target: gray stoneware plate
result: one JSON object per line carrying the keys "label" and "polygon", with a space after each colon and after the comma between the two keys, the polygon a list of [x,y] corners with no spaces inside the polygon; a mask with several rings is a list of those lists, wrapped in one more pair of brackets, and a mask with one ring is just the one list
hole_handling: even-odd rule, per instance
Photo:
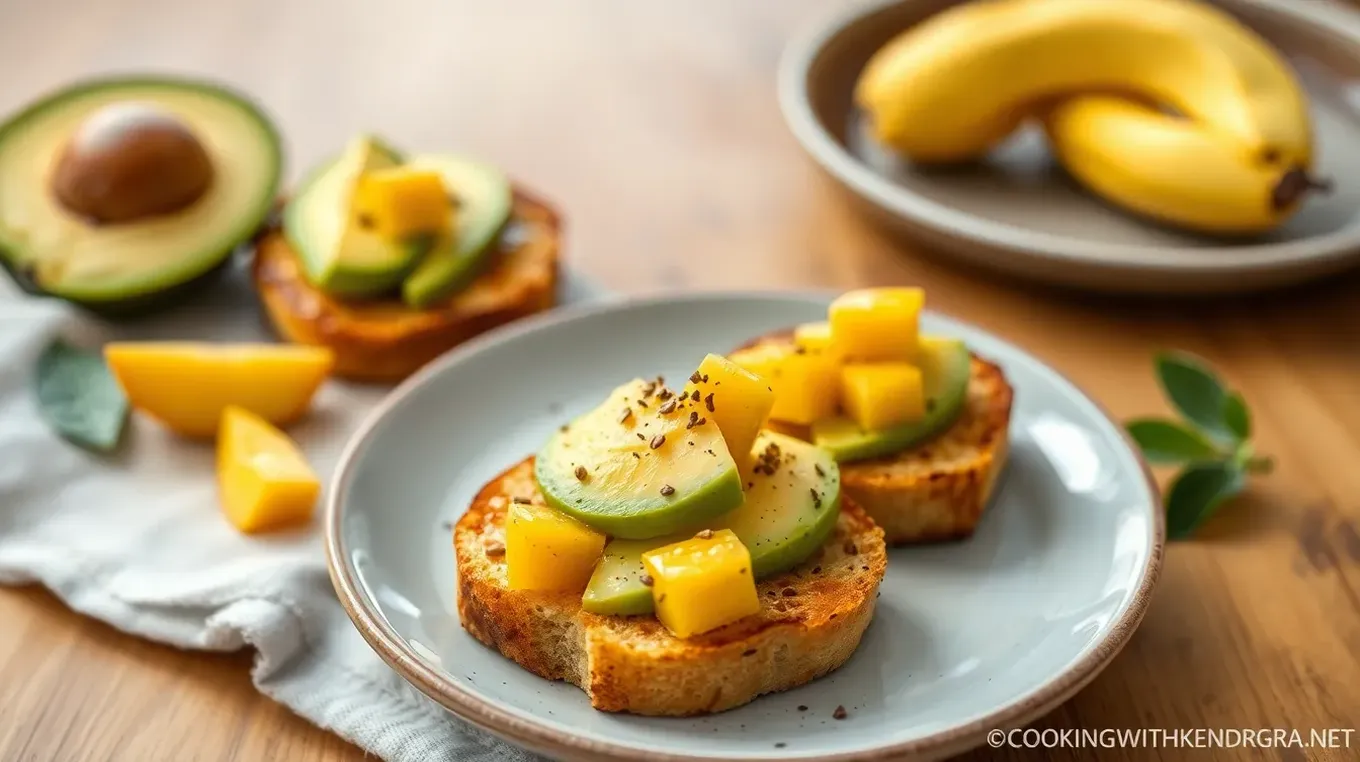
{"label": "gray stoneware plate", "polygon": [[1096,291],[1153,294],[1246,292],[1302,282],[1360,264],[1360,112],[1360,13],[1339,2],[1284,0],[1213,0],[1272,41],[1293,62],[1309,92],[1317,135],[1319,173],[1334,180],[1337,189],[1331,196],[1313,196],[1288,224],[1264,237],[1234,241],[1187,235],[1142,222],[1100,202],[1074,185],[1050,160],[1041,136],[1031,129],[1016,136],[986,164],[969,169],[923,172],[890,155],[866,135],[861,116],[851,102],[854,83],[868,58],[889,39],[956,0],[897,0],[856,4],[812,26],[787,47],[780,66],[779,95],[785,119],[804,148],[875,220],[941,256],[1031,280]]}
{"label": "gray stoneware plate", "polygon": [[[560,758],[587,760],[865,760],[938,757],[982,743],[989,729],[1022,726],[1057,706],[1093,678],[1125,644],[1142,617],[1160,568],[1164,531],[1157,492],[1138,454],[1100,407],[1053,370],[1016,347],[974,328],[936,314],[925,317],[925,331],[962,336],[976,352],[1000,364],[1016,388],[1010,465],[975,537],[962,543],[892,551],[876,614],[856,654],[839,670],[811,684],[714,716],[691,719],[634,717],[596,712],[576,687],[538,678],[475,641],[460,628],[455,607],[455,565],[447,523],[457,520],[481,484],[539,448],[556,427],[600,402],[611,388],[634,376],[685,378],[708,351],[724,351],[752,336],[824,316],[829,294],[710,294],[567,308],[484,336],[443,357],[399,387],[350,441],[331,486],[325,534],[331,574],[341,600],[363,636],[395,670],[446,709],[509,740]],[[844,721],[830,717],[838,704],[850,710]]]}

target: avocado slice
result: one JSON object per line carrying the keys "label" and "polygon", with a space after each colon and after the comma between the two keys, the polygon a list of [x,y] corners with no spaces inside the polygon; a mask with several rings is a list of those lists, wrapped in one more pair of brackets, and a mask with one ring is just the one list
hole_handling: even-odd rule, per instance
{"label": "avocado slice", "polygon": [[811,429],[813,442],[829,451],[840,463],[886,456],[921,443],[947,429],[959,416],[966,400],[971,372],[971,354],[962,340],[936,337],[921,337],[918,361],[922,370],[927,413],[922,419],[880,431],[865,431],[849,418],[835,417],[814,422]]}
{"label": "avocado slice", "polygon": [[743,500],[740,476],[716,424],[709,422],[691,426],[689,413],[701,408],[701,403],[683,401],[656,383],[637,379],[615,389],[604,403],[555,433],[536,458],[535,477],[549,505],[615,538],[647,539],[698,526],[738,506]]}
{"label": "avocado slice", "polygon": [[613,539],[606,545],[603,556],[592,575],[582,599],[582,608],[587,612],[605,615],[640,615],[654,613],[654,604],[651,587],[643,582],[646,571],[642,559],[644,553],[682,540],[692,535],[681,534],[672,536],[642,540]]}
{"label": "avocado slice", "polygon": [[[0,262],[24,290],[68,300],[100,313],[119,315],[148,312],[194,290],[223,269],[231,254],[260,230],[272,211],[281,178],[282,150],[276,128],[258,107],[241,95],[210,82],[168,77],[89,80],[47,96],[0,124]],[[204,194],[185,208],[168,214],[101,226],[67,211],[51,192],[52,171],[67,143],[88,118],[105,107],[122,103],[147,104],[171,115],[193,133],[206,150],[214,175]]]}
{"label": "avocado slice", "polygon": [[[834,531],[841,503],[839,468],[830,453],[805,442],[770,431],[762,431],[752,452],[758,467],[747,486],[743,504],[718,518],[709,528],[733,530],[750,552],[754,576],[758,580],[792,569],[813,554]],[[683,539],[691,535],[674,535],[650,540],[612,540],[606,547],[604,557],[592,575],[582,600],[584,610],[599,614],[632,615],[653,613],[652,590],[641,581],[645,571],[641,557],[646,552]]]}
{"label": "avocado slice", "polygon": [[513,195],[509,179],[495,167],[461,157],[441,155],[414,156],[406,165],[413,168],[438,171],[443,177],[445,184],[458,201],[453,231],[450,235],[438,237],[430,251],[402,284],[403,301],[413,308],[423,309],[433,305],[470,283],[480,272],[494,250],[494,244],[511,215]]}
{"label": "avocado slice", "polygon": [[403,162],[397,151],[376,137],[365,135],[355,139],[341,156],[313,173],[304,183],[296,198],[287,205],[283,217],[284,234],[298,252],[308,279],[321,290],[342,297],[370,297],[394,290],[430,248],[429,239],[397,241],[387,239],[365,225],[353,206],[353,196],[363,173],[399,166]]}
{"label": "avocado slice", "polygon": [[[833,456],[825,450],[792,437],[764,430],[757,439],[752,452],[756,462],[756,471],[749,479],[744,504],[722,517],[713,529],[730,528],[747,547],[751,555],[755,578],[760,579],[785,571],[799,564],[824,544],[835,527],[841,500],[839,468]],[[761,464],[774,464],[773,473]]]}

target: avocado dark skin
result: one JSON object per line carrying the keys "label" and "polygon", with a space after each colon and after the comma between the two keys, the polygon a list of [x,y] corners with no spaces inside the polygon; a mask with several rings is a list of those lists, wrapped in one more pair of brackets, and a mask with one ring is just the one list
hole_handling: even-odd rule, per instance
{"label": "avocado dark skin", "polygon": [[[238,255],[253,252],[256,241],[279,228],[278,211],[285,201],[280,198],[273,213],[261,225],[258,231],[231,256],[225,258],[211,269],[190,280],[164,290],[110,302],[83,301],[70,299],[65,300],[92,314],[111,321],[131,321],[170,309],[186,303],[216,283],[239,261]],[[51,297],[32,277],[31,273],[12,264],[8,258],[0,256],[0,266],[23,292],[38,297]]]}
{"label": "avocado dark skin", "polygon": [[[83,301],[61,297],[66,301],[73,304],[90,313],[109,320],[129,320],[138,318],[179,305],[220,279],[223,273],[230,268],[234,257],[228,257],[207,271],[192,279],[163,290],[139,296],[106,302]],[[17,286],[26,293],[34,296],[47,297],[51,295],[35,282],[29,272],[13,265],[7,258],[0,257],[0,264]]]}

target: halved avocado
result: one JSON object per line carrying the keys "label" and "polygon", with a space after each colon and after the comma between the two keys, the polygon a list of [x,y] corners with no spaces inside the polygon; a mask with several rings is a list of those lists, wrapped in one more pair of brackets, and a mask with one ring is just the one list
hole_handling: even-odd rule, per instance
{"label": "halved avocado", "polygon": [[962,340],[923,336],[920,341],[918,360],[922,373],[927,412],[922,419],[879,431],[866,431],[849,418],[839,416],[814,422],[810,430],[814,444],[827,450],[841,463],[886,456],[919,444],[947,429],[960,416],[966,400],[971,372],[971,354]]}
{"label": "halved avocado", "polygon": [[[0,261],[26,291],[59,297],[105,314],[140,313],[161,306],[199,285],[222,268],[234,251],[252,238],[270,216],[281,179],[282,155],[278,133],[260,109],[241,95],[208,82],[161,77],[88,81],[47,96],[0,125]],[[125,103],[147,104],[176,118],[200,141],[212,165],[213,178],[202,196],[178,211],[126,222],[99,225],[64,208],[52,191],[52,173],[69,140],[88,118],[105,107]]]}
{"label": "halved avocado", "polygon": [[613,537],[644,540],[702,524],[738,506],[743,499],[739,473],[716,424],[707,421],[692,426],[690,414],[700,402],[684,402],[658,384],[637,379],[616,389],[605,402],[553,435],[536,459],[534,475],[549,505]]}
{"label": "halved avocado", "polygon": [[363,173],[399,166],[403,159],[396,150],[373,136],[361,136],[353,141],[341,157],[325,165],[305,181],[296,198],[286,206],[283,217],[284,234],[299,254],[309,281],[326,292],[341,297],[368,297],[394,290],[430,248],[430,240],[394,241],[363,225],[352,207],[355,189]]}
{"label": "halved avocado", "polygon": [[436,171],[442,175],[445,185],[458,201],[453,233],[440,238],[402,285],[402,296],[406,304],[419,310],[430,307],[470,283],[482,270],[494,248],[494,244],[511,215],[513,193],[508,179],[498,168],[462,157],[438,155],[424,155],[411,158],[406,164],[412,168]]}
{"label": "halved avocado", "polygon": [[[753,574],[759,580],[798,566],[824,544],[835,528],[841,505],[839,468],[829,452],[802,441],[766,430],[758,436],[753,452],[757,466],[745,490],[745,501],[738,507],[708,523],[706,529],[731,529],[750,551]],[[686,538],[684,534],[646,540],[611,540],[581,599],[584,610],[598,614],[631,615],[652,613],[654,607],[651,589],[644,583],[645,570],[641,556],[651,550]]]}

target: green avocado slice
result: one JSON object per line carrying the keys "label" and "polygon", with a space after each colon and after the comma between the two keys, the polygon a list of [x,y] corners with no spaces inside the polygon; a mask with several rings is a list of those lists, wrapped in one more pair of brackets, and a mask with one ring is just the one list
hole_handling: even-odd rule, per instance
{"label": "green avocado slice", "polygon": [[[758,463],[777,464],[772,472],[763,466],[751,476],[742,505],[710,522],[708,529],[731,529],[751,553],[753,572],[758,580],[786,571],[803,562],[827,541],[835,527],[841,504],[839,467],[829,453],[803,441],[766,430],[757,438],[754,450]],[[652,613],[654,607],[651,589],[641,580],[645,572],[641,556],[651,550],[684,539],[693,533],[646,540],[611,540],[581,599],[584,610],[599,614],[632,615]],[[777,454],[763,455],[773,445]]]}
{"label": "green avocado slice", "polygon": [[412,308],[423,309],[437,303],[467,285],[480,273],[494,249],[494,243],[511,216],[513,200],[511,184],[504,173],[492,166],[457,156],[425,155],[411,158],[407,166],[440,172],[445,185],[458,201],[454,230],[451,235],[441,236],[416,268],[402,284],[402,298]]}
{"label": "green avocado slice", "polygon": [[918,359],[922,372],[927,411],[921,420],[879,431],[865,431],[849,418],[837,417],[813,422],[811,429],[813,442],[829,451],[838,462],[848,462],[890,455],[921,443],[941,433],[954,423],[962,411],[966,401],[971,371],[971,354],[962,340],[936,337],[922,337]]}
{"label": "green avocado slice", "polygon": [[430,248],[429,239],[393,241],[364,226],[352,206],[354,192],[363,174],[400,165],[403,160],[397,151],[376,137],[365,135],[355,139],[341,156],[313,173],[304,183],[296,198],[286,207],[283,218],[284,234],[298,253],[308,279],[320,289],[341,297],[368,297],[394,290]]}
{"label": "green avocado slice", "polygon": [[654,610],[654,601],[650,586],[642,580],[647,573],[641,556],[648,551],[685,539],[688,535],[680,535],[642,540],[613,539],[607,544],[602,558],[592,575],[582,598],[582,609],[595,614],[625,616],[651,614]]}
{"label": "green avocado slice", "polygon": [[[267,116],[244,96],[209,82],[168,77],[89,80],[45,97],[0,124],[0,261],[24,289],[59,297],[97,311],[113,314],[148,311],[221,270],[233,251],[250,240],[270,216],[278,191],[283,163],[279,136]],[[51,171],[68,140],[86,119],[105,106],[127,102],[150,104],[173,115],[198,137],[213,164],[214,178],[203,196],[183,210],[146,219],[98,226],[63,209],[51,191]]]}
{"label": "green avocado slice", "polygon": [[689,413],[701,409],[701,402],[680,402],[677,396],[664,397],[663,387],[638,379],[617,388],[604,403],[554,434],[535,460],[535,477],[549,505],[609,535],[629,539],[648,539],[707,522],[741,504],[743,497],[738,470],[715,423],[689,426]]}
{"label": "green avocado slice", "polygon": [[[762,431],[753,448],[758,470],[750,478],[746,490],[746,500],[741,506],[721,517],[713,529],[730,528],[750,551],[755,578],[760,579],[794,568],[823,545],[834,529],[840,510],[841,496],[839,467],[830,453],[812,444],[772,431]],[[759,465],[766,458],[778,463],[772,474]]]}

